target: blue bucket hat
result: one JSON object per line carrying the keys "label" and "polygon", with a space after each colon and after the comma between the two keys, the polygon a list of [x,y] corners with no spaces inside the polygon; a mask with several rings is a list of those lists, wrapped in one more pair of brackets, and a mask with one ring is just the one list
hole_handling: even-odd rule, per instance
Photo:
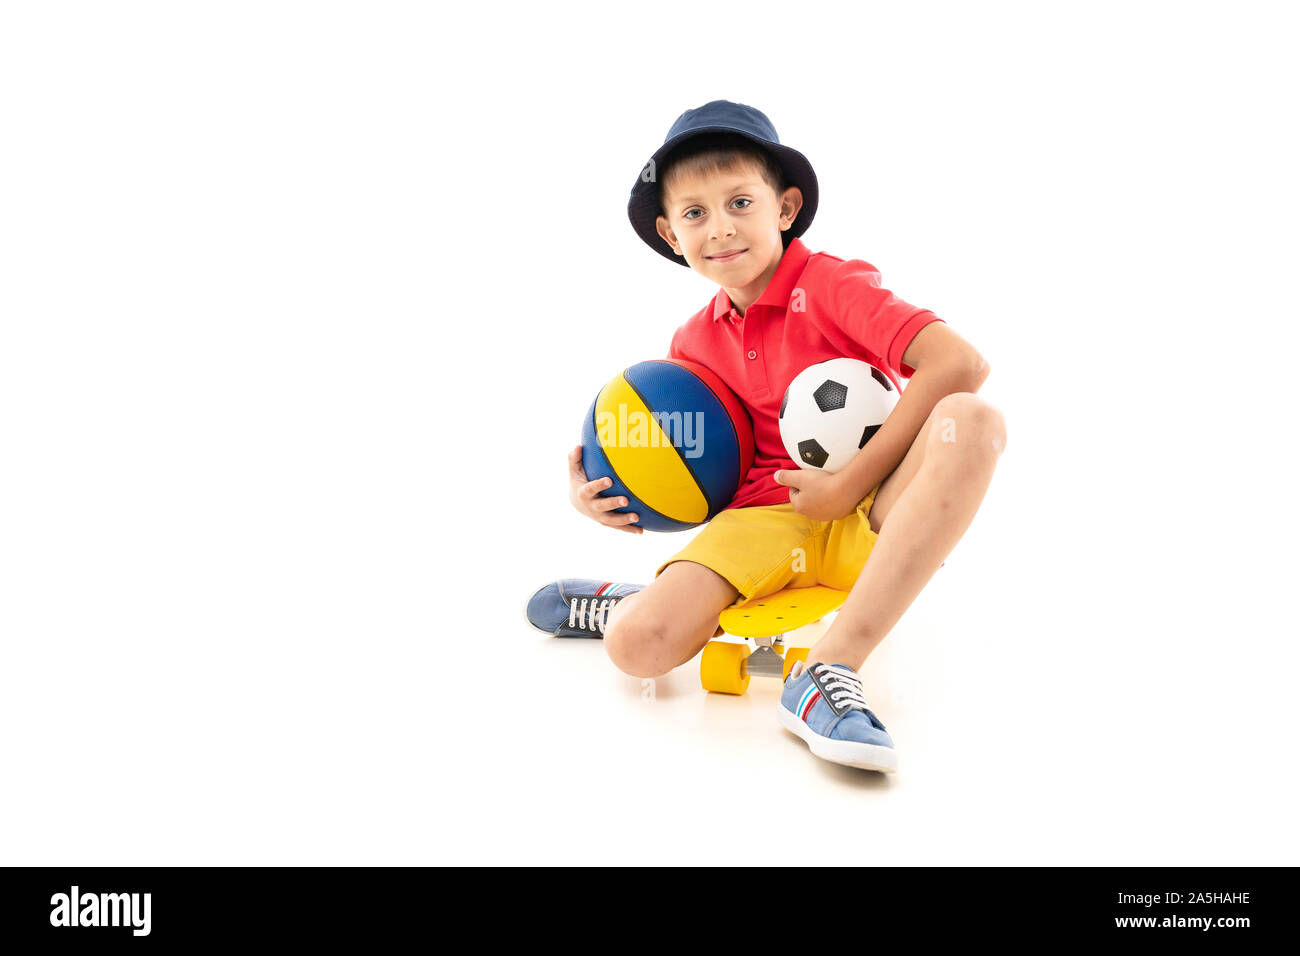
{"label": "blue bucket hat", "polygon": [[677,255],[656,231],[656,219],[662,213],[658,197],[658,172],[664,158],[672,150],[690,138],[706,133],[733,133],[751,140],[772,155],[783,171],[787,186],[797,186],[802,192],[803,204],[793,224],[782,235],[786,248],[792,240],[805,232],[814,217],[818,202],[818,188],[815,174],[808,160],[798,151],[780,144],[775,128],[765,114],[755,108],[725,100],[715,100],[695,109],[687,110],[673,123],[663,144],[646,163],[631,191],[628,206],[629,219],[638,235],[654,250],[677,264],[690,267],[684,258]]}

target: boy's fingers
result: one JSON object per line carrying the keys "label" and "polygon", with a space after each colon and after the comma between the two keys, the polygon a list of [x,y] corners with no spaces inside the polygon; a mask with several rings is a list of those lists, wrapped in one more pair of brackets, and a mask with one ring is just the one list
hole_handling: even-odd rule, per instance
{"label": "boy's fingers", "polygon": [[773,473],[773,478],[778,484],[794,488],[797,488],[802,478],[801,473],[797,470],[782,469]]}
{"label": "boy's fingers", "polygon": [[638,515],[612,514],[615,509],[628,506],[627,497],[602,497],[599,493],[611,487],[613,483],[611,478],[607,476],[588,481],[581,464],[582,446],[578,445],[569,451],[568,456],[571,475],[583,482],[578,488],[578,495],[588,500],[584,503],[591,512],[597,521],[615,529],[634,534],[643,534],[645,529],[635,525]]}
{"label": "boy's fingers", "polygon": [[583,480],[587,480],[585,474],[581,461],[581,450],[580,446],[570,451],[568,458],[571,474],[579,477]]}

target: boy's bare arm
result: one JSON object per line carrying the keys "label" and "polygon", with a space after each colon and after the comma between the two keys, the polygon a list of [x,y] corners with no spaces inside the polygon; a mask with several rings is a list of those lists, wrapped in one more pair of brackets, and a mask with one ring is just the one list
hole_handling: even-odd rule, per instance
{"label": "boy's bare arm", "polygon": [[977,350],[942,322],[932,322],[918,332],[904,354],[903,363],[915,370],[895,407],[876,433],[840,474],[845,485],[852,490],[854,500],[860,500],[896,469],[910,448],[936,404],[945,396],[957,392],[976,392],[987,378],[990,367]]}

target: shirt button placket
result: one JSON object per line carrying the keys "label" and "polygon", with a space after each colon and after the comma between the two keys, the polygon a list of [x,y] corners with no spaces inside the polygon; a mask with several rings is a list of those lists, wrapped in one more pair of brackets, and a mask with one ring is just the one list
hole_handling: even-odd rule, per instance
{"label": "shirt button placket", "polygon": [[765,372],[757,346],[761,331],[755,322],[751,321],[745,323],[743,336],[746,361],[746,378],[751,394],[765,393],[768,389]]}
{"label": "shirt button placket", "polygon": [[762,346],[764,337],[763,322],[762,317],[754,316],[758,321],[747,322],[747,332],[748,348],[746,352],[748,369],[751,369],[749,379],[755,389],[753,394],[770,397],[771,385]]}

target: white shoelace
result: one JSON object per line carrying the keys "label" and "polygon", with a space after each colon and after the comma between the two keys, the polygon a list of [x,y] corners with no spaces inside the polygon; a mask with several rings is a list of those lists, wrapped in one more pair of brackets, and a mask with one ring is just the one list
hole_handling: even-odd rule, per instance
{"label": "white shoelace", "polygon": [[568,626],[588,630],[596,631],[603,635],[607,615],[622,598],[588,599],[575,598],[570,599],[571,612]]}
{"label": "white shoelace", "polygon": [[865,710],[867,706],[860,680],[846,673],[842,670],[822,664],[818,666],[817,673],[827,678],[826,690],[831,692],[831,702],[838,702],[843,699],[847,699],[850,704],[859,706]]}

